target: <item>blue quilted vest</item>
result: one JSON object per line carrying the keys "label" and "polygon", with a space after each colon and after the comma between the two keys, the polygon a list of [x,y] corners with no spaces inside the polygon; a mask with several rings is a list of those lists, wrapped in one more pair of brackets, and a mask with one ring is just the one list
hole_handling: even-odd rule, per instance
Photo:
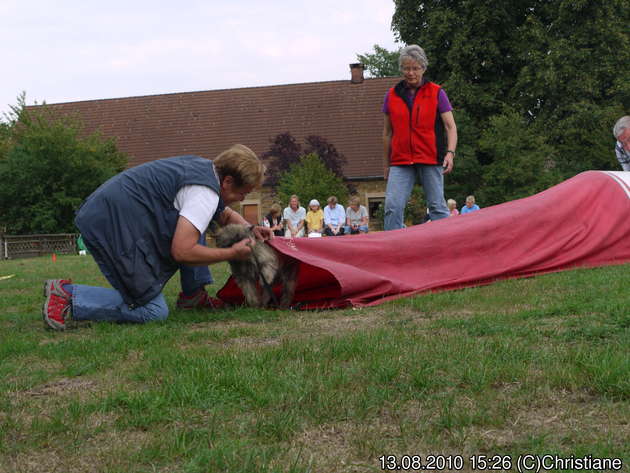
{"label": "blue quilted vest", "polygon": [[[109,179],[87,198],[78,211],[75,222],[81,233],[85,243],[105,276],[113,287],[120,292],[125,302],[131,307],[144,305],[157,296],[167,282],[180,267],[171,257],[171,245],[179,215],[173,204],[178,190],[185,185],[202,185],[210,188],[220,195],[220,184],[211,161],[197,156],[180,156],[153,161],[127,170]],[[216,220],[225,207],[221,199],[212,219]]]}

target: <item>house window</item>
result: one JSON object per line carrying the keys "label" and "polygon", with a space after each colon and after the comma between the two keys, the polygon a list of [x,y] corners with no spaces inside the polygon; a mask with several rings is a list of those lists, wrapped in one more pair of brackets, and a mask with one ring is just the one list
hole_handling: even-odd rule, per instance
{"label": "house window", "polygon": [[382,229],[383,222],[383,218],[384,204],[385,199],[384,195],[377,195],[375,196],[368,196],[367,199],[368,205],[369,223],[371,228],[378,230]]}
{"label": "house window", "polygon": [[374,218],[377,213],[378,213],[379,209],[384,203],[384,198],[370,198],[368,201],[368,208],[369,216],[370,218]]}

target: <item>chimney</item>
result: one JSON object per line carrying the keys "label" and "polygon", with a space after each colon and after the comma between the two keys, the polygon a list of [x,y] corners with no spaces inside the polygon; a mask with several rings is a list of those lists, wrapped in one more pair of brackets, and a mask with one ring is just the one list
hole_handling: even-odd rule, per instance
{"label": "chimney", "polygon": [[351,83],[356,84],[363,83],[364,79],[363,73],[365,66],[361,63],[350,63],[351,75]]}

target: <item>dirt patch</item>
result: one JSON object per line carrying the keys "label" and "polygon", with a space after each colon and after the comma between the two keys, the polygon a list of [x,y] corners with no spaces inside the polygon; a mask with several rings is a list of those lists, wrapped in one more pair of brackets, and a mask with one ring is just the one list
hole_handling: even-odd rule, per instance
{"label": "dirt patch", "polygon": [[28,396],[64,396],[74,394],[78,392],[86,392],[95,391],[97,386],[96,382],[90,380],[79,378],[64,378],[18,393],[21,395]]}
{"label": "dirt patch", "polygon": [[[627,407],[621,403],[609,403],[585,393],[550,392],[538,397],[534,403],[520,402],[516,399],[512,399],[502,425],[498,427],[491,425],[471,425],[450,430],[438,427],[435,422],[440,412],[440,406],[434,401],[411,401],[398,405],[393,409],[383,409],[377,416],[362,423],[342,422],[322,425],[305,430],[296,436],[287,449],[286,461],[294,460],[299,456],[301,463],[311,463],[312,471],[324,471],[333,473],[382,471],[378,459],[381,455],[394,454],[447,454],[468,456],[485,452],[517,449],[523,445],[528,445],[532,437],[545,436],[547,445],[597,444],[605,438],[622,449],[630,436],[630,424],[620,412],[627,411]],[[458,398],[457,404],[460,409],[474,409],[475,400],[467,397]],[[510,387],[504,395],[510,397],[515,395]],[[462,471],[470,471],[470,465],[466,462]]]}
{"label": "dirt patch", "polygon": [[48,473],[53,472],[74,473],[110,471],[126,471],[130,465],[120,464],[122,458],[130,458],[130,452],[140,450],[150,439],[150,434],[138,431],[126,432],[109,431],[82,441],[80,448],[64,449],[53,443],[38,449],[32,449],[27,452],[21,452],[16,455],[0,459],[0,473]]}
{"label": "dirt patch", "polygon": [[354,473],[375,471],[376,462],[357,458],[353,444],[356,431],[362,427],[349,423],[338,423],[320,426],[303,432],[294,440],[287,456],[293,459],[300,457],[300,463],[310,464],[312,471],[323,471],[331,473],[346,472]]}

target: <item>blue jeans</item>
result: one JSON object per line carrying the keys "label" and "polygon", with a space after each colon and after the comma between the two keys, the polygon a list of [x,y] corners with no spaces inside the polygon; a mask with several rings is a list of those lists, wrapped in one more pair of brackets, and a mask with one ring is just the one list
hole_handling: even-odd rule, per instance
{"label": "blue jeans", "polygon": [[391,230],[403,228],[404,211],[416,181],[423,187],[431,221],[449,217],[449,212],[444,198],[442,165],[430,165],[416,164],[403,166],[391,166],[387,183],[384,214],[384,230]]}
{"label": "blue jeans", "polygon": [[[162,293],[143,306],[139,306],[132,309],[124,302],[119,292],[115,289],[72,284],[72,319],[79,320],[141,323],[167,319],[169,311],[167,303]],[[180,265],[180,279],[182,290],[185,294],[191,294],[205,285],[213,282],[209,267],[205,266],[192,266]],[[201,234],[198,244],[206,245],[205,234]]]}

